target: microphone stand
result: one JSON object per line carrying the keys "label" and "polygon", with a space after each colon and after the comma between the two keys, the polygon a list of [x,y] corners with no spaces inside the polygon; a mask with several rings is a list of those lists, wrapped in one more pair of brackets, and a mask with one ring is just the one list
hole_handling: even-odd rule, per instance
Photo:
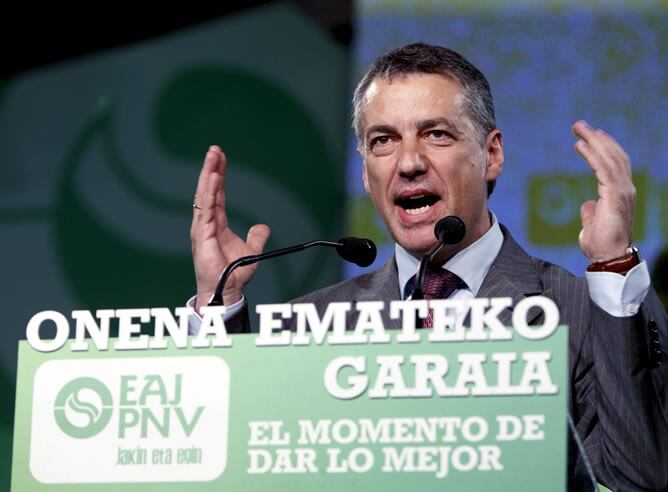
{"label": "microphone stand", "polygon": [[250,265],[265,259],[281,256],[304,250],[316,246],[323,246],[336,248],[338,253],[347,261],[351,261],[363,267],[368,266],[375,260],[376,254],[376,248],[374,243],[367,239],[363,239],[348,237],[342,239],[337,242],[317,240],[302,244],[292,246],[257,255],[252,255],[241,257],[227,265],[221,276],[221,278],[211,299],[208,306],[219,306],[223,305],[223,301],[222,294],[224,286],[232,272],[238,267],[243,266]]}
{"label": "microphone stand", "polygon": [[438,241],[437,245],[427,254],[421,259],[415,283],[415,288],[411,298],[414,300],[424,299],[424,290],[423,292],[425,274],[428,267],[432,262],[434,258],[440,254],[446,244],[457,244],[464,238],[466,231],[465,225],[459,217],[453,216],[448,216],[439,220],[434,227],[434,233]]}

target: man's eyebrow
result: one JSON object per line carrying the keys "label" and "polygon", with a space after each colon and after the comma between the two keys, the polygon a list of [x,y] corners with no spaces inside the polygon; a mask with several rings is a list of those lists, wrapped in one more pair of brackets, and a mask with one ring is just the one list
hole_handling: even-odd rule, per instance
{"label": "man's eyebrow", "polygon": [[457,136],[461,134],[459,128],[456,123],[451,120],[447,118],[439,117],[441,118],[436,118],[423,120],[418,123],[417,127],[420,132],[434,128],[439,126],[444,127],[450,132],[454,135]]}

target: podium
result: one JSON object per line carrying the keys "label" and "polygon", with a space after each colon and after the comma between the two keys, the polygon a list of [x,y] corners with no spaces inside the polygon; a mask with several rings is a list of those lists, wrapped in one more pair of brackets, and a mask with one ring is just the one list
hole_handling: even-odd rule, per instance
{"label": "podium", "polygon": [[[86,490],[177,491],[251,490],[256,491],[308,490],[331,491],[407,490],[564,491],[566,482],[567,328],[561,325],[543,333],[507,328],[503,332],[483,326],[470,339],[458,340],[453,330],[386,330],[371,323],[341,332],[292,332],[268,327],[259,333],[232,335],[162,336],[134,341],[131,349],[113,339],[98,348],[101,338],[69,339],[57,350],[41,353],[25,341],[20,341],[12,479],[12,491]],[[489,339],[474,339],[487,332]]]}

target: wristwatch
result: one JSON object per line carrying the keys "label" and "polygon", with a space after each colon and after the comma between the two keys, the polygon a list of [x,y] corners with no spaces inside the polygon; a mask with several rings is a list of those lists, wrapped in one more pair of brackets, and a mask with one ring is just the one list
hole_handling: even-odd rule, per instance
{"label": "wristwatch", "polygon": [[638,250],[635,246],[631,245],[627,247],[624,255],[610,260],[591,263],[587,268],[587,272],[612,272],[624,275],[634,267],[640,263],[640,260]]}

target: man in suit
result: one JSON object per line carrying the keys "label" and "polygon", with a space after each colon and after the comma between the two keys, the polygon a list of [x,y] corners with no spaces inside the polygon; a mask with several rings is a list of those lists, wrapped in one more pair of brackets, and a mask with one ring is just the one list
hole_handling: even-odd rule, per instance
{"label": "man in suit", "polygon": [[[586,161],[597,177],[599,198],[581,206],[582,228],[579,239],[582,251],[591,262],[586,280],[574,277],[562,269],[526,254],[488,208],[488,197],[502,171],[504,160],[502,133],[496,126],[491,93],[484,75],[460,55],[442,47],[414,44],[389,52],[374,63],[356,89],[353,101],[354,125],[363,162],[363,183],[396,244],[395,256],[381,269],[307,295],[299,302],[313,302],[322,311],[331,301],[391,300],[409,297],[419,260],[435,247],[434,225],[442,216],[457,215],[468,229],[462,242],[445,247],[436,259],[435,276],[446,270],[453,287],[441,296],[454,298],[513,297],[514,304],[526,296],[539,294],[552,298],[560,308],[561,322],[570,326],[569,353],[570,411],[598,481],[618,490],[668,490],[668,372],[663,361],[668,325],[667,316],[650,285],[647,267],[630,246],[635,192],[632,182],[629,160],[622,148],[608,135],[580,120],[573,125],[576,152]],[[225,211],[224,183],[226,158],[215,145],[207,153],[196,191],[191,237],[197,284],[196,308],[208,303],[223,267],[238,257],[261,252],[270,233],[267,225],[252,226],[245,241],[229,229]],[[227,324],[245,326],[243,286],[251,279],[255,266],[236,270],[223,291],[224,304],[230,307]],[[569,489],[586,488],[586,462],[571,442],[569,456]],[[509,324],[511,309],[502,312],[500,320]],[[394,325],[385,313],[386,326]]]}

